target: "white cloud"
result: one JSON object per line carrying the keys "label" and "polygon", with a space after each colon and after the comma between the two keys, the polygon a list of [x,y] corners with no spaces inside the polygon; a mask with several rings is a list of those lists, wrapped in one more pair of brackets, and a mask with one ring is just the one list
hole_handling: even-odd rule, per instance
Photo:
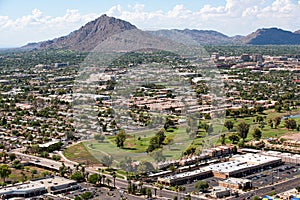
{"label": "white cloud", "polygon": [[36,42],[51,39],[68,34],[72,31],[79,28],[86,23],[94,19],[99,16],[99,14],[91,13],[92,14],[83,15],[77,10],[66,10],[66,13],[62,16],[55,17],[51,16],[45,16],[39,9],[35,9],[29,14],[16,19],[12,19],[7,16],[0,16],[0,46],[19,46],[24,45],[29,42]]}
{"label": "white cloud", "polygon": [[[194,9],[193,11],[186,8],[183,4],[174,6],[167,11],[158,10],[151,11],[142,4],[136,4],[124,6],[116,5],[107,10],[108,15],[123,19],[128,21],[142,29],[166,29],[175,28],[179,29],[188,28],[217,30],[229,35],[242,34],[247,34],[259,28],[266,27],[278,27],[289,30],[295,30],[300,29],[298,22],[300,21],[300,0],[296,1],[292,0],[273,0],[272,2],[259,0],[226,0],[225,5],[213,6],[209,4]],[[48,39],[65,35],[101,15],[101,13],[82,14],[77,10],[67,10],[63,16],[45,16],[40,9],[35,9],[29,14],[16,19],[12,19],[7,16],[0,16],[0,45],[10,44],[22,45],[30,41],[38,41]]]}

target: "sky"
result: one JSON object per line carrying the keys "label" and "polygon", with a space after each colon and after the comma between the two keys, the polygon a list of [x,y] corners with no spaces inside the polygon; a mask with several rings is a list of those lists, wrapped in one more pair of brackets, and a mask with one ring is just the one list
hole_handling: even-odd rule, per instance
{"label": "sky", "polygon": [[88,22],[104,14],[128,21],[143,30],[174,29],[186,29],[213,30],[218,31],[229,36],[240,35],[246,35],[260,28],[264,28],[277,27],[286,30],[295,31],[300,29],[300,0],[191,0],[95,0],[0,0],[0,48],[13,47],[17,47],[22,46],[30,42],[37,42],[51,39],[66,35],[82,26]]}

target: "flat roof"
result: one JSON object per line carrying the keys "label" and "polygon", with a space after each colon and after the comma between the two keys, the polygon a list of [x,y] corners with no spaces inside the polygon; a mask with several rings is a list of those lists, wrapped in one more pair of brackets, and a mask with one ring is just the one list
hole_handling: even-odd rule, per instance
{"label": "flat roof", "polygon": [[163,179],[167,179],[171,180],[180,178],[189,177],[200,174],[205,173],[207,173],[211,171],[212,170],[200,169],[198,170],[196,170],[187,172],[179,173],[177,174],[164,177]]}
{"label": "flat roof", "polygon": [[50,141],[48,142],[43,144],[39,144],[39,147],[44,148],[46,148],[50,146],[59,142],[61,141],[59,140],[52,140],[54,141]]}
{"label": "flat roof", "polygon": [[233,184],[237,184],[250,182],[252,181],[248,179],[240,178],[231,177],[227,179],[220,181],[223,182]]}
{"label": "flat roof", "polygon": [[267,163],[281,160],[282,159],[277,157],[265,155],[260,154],[246,153],[248,154],[240,155],[235,155],[231,158],[236,161],[247,162],[249,164],[265,164]]}
{"label": "flat roof", "polygon": [[56,187],[69,184],[74,184],[77,182],[76,181],[64,178],[62,177],[54,176],[52,177],[51,177],[35,180],[25,183],[17,185],[5,187],[0,189],[0,195],[5,194],[20,194],[29,193],[35,191],[40,191],[45,190],[54,186],[55,187]]}

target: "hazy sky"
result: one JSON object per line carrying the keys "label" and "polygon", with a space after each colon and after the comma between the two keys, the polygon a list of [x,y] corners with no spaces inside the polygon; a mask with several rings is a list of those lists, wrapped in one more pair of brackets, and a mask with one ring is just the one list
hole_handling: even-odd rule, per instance
{"label": "hazy sky", "polygon": [[213,1],[203,0],[139,0],[135,1],[123,0],[111,0],[107,1],[99,0],[0,0],[0,47],[15,47],[24,45],[29,42],[34,42],[46,40],[69,34],[72,31],[79,28],[89,21],[94,19],[105,13],[109,16],[113,16],[130,22],[139,28],[145,30],[170,29],[174,28],[181,29],[188,28],[192,29],[213,30],[219,31],[230,36],[237,35],[245,35],[254,31],[259,28],[278,27],[286,30],[295,31],[300,29],[300,0],[217,0]]}

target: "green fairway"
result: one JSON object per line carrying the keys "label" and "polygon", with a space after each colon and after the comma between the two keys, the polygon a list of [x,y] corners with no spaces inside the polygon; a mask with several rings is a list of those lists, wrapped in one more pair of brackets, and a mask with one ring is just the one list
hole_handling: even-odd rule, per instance
{"label": "green fairway", "polygon": [[[114,158],[113,166],[115,166],[126,157],[130,157],[134,160],[139,161],[147,161],[155,163],[155,160],[145,151],[149,145],[150,139],[159,131],[154,129],[152,130],[138,131],[127,134],[126,140],[123,148],[118,148],[115,143],[114,136],[107,136],[103,142],[101,142],[94,140],[84,142],[71,147],[64,151],[65,156],[72,160],[83,162],[99,163],[105,155],[110,155]],[[234,128],[229,132],[223,125],[224,121],[215,119],[207,120],[204,122],[213,124],[213,133],[207,134],[204,129],[200,129],[197,138],[193,139],[186,133],[186,126],[182,126],[176,129],[170,128],[165,133],[166,137],[170,138],[172,142],[169,144],[163,145],[162,150],[163,156],[167,159],[177,159],[181,157],[186,149],[191,145],[197,148],[197,152],[201,151],[202,148],[208,148],[215,145],[220,145],[220,135],[226,133],[226,144],[231,143],[228,138],[229,135],[237,131],[236,128],[240,122],[244,121],[250,125],[249,133],[245,141],[249,141],[253,139],[252,132],[253,134],[254,129],[260,125],[256,120],[257,115],[251,117],[237,118],[226,118],[226,120],[230,120],[234,122]],[[265,124],[263,128],[260,128],[262,132],[262,138],[279,137],[288,134],[299,133],[295,130],[287,130],[284,125],[284,121],[283,119],[277,129],[270,127],[267,123],[269,119],[273,119],[276,117],[282,117],[291,114],[296,114],[300,112],[300,108],[292,112],[286,113],[287,112],[277,113],[272,109],[258,115],[263,116]],[[298,124],[300,123],[300,118],[295,118]]]}

